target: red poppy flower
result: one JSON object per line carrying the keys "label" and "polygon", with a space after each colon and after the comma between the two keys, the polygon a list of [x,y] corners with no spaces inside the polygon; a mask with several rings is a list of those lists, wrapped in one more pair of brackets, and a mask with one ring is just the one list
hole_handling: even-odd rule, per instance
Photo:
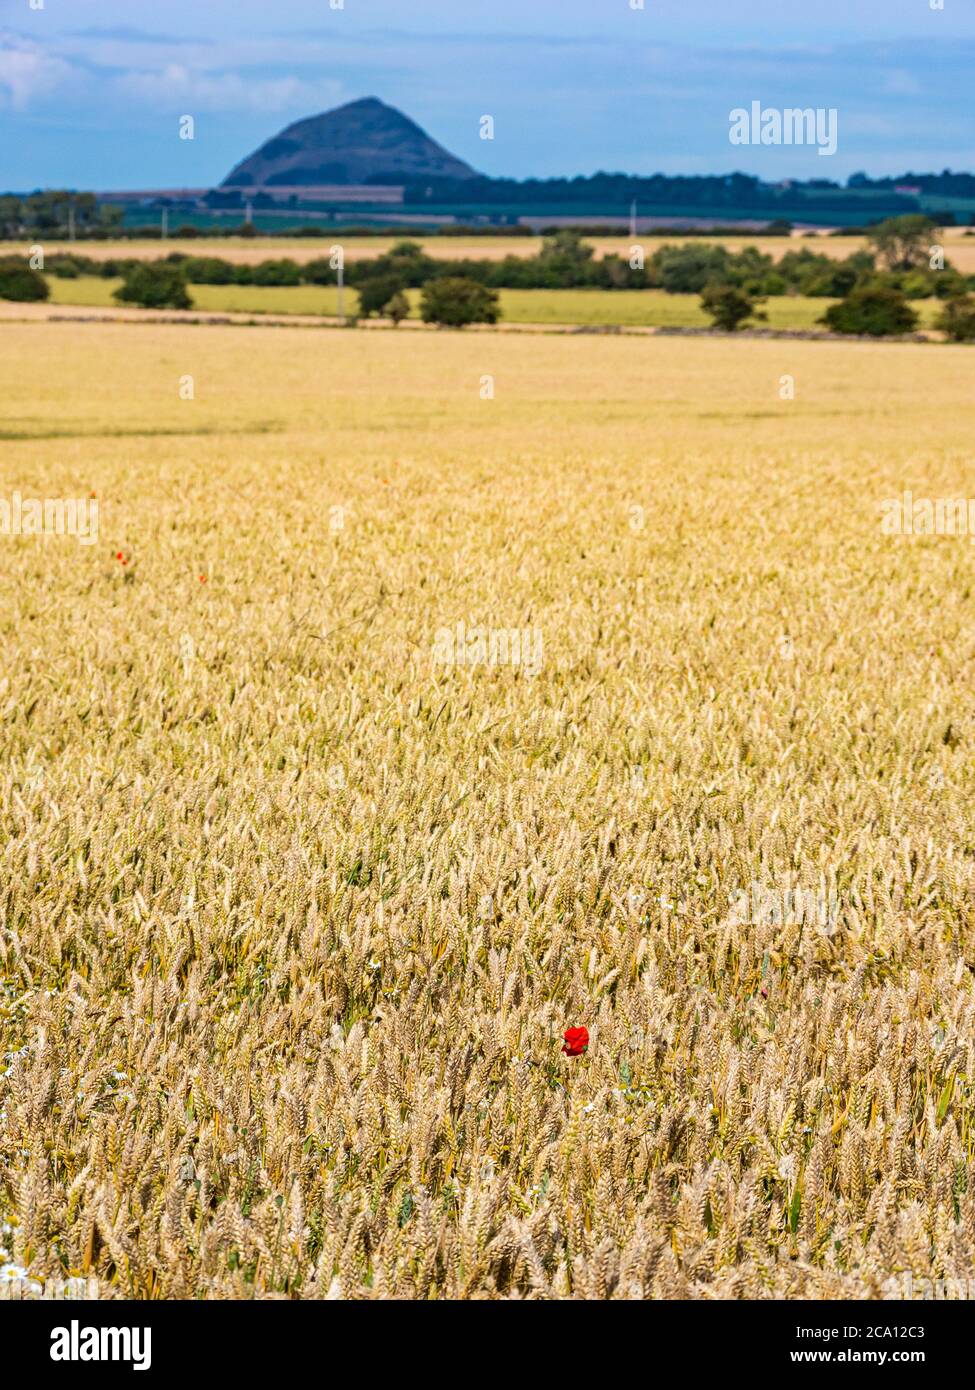
{"label": "red poppy flower", "polygon": [[119,562],[123,561],[124,557],[123,552],[119,551],[116,557]]}
{"label": "red poppy flower", "polygon": [[202,583],[206,583],[207,582],[207,578],[206,576],[201,574],[199,577],[199,581]]}
{"label": "red poppy flower", "polygon": [[565,1031],[562,1052],[571,1057],[581,1056],[588,1047],[589,1039],[588,1030],[583,1026],[570,1028]]}

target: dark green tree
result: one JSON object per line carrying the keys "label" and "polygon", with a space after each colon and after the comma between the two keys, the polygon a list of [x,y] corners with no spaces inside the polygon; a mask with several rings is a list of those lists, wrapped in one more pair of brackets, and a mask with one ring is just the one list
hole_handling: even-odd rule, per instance
{"label": "dark green tree", "polygon": [[50,291],[47,281],[41,274],[22,262],[11,260],[0,262],[0,299],[19,302],[42,301],[49,297]]}
{"label": "dark green tree", "polygon": [[701,306],[712,319],[714,327],[727,331],[734,332],[750,318],[760,320],[766,317],[764,313],[758,312],[756,301],[745,289],[730,285],[716,283],[705,286],[701,296]]}
{"label": "dark green tree", "polygon": [[461,327],[474,323],[496,323],[501,315],[497,292],[474,281],[460,277],[445,277],[428,282],[424,289],[421,301],[421,316],[425,322],[434,323],[442,327]]}
{"label": "dark green tree", "polygon": [[393,278],[404,288],[420,287],[441,269],[439,263],[427,254],[418,243],[403,241],[395,244],[388,252],[372,260],[354,263],[349,268],[349,281],[357,286],[366,280]]}
{"label": "dark green tree", "polygon": [[545,238],[536,259],[537,268],[545,281],[550,281],[555,286],[568,288],[587,285],[591,278],[594,254],[594,249],[584,241],[579,233],[570,229],[563,229]]}
{"label": "dark green tree", "polygon": [[702,243],[690,245],[666,245],[658,249],[650,261],[661,288],[670,293],[701,293],[705,286],[713,282],[731,283],[731,256],[725,247]]}
{"label": "dark green tree", "polygon": [[114,291],[114,297],[124,303],[133,303],[146,308],[169,308],[186,309],[191,308],[193,302],[188,292],[183,266],[158,261],[141,263],[132,267],[127,271],[123,285]]}
{"label": "dark green tree", "polygon": [[882,268],[893,271],[902,271],[928,267],[931,241],[937,229],[933,220],[922,214],[909,214],[882,221],[868,233],[868,239],[872,243]]}
{"label": "dark green tree", "polygon": [[359,298],[359,315],[369,318],[374,314],[380,314],[391,300],[404,289],[403,282],[395,276],[383,275],[368,279],[358,285],[357,290]]}
{"label": "dark green tree", "polygon": [[917,327],[918,316],[898,289],[882,284],[872,283],[856,287],[840,303],[830,306],[820,320],[833,331],[838,332],[878,337],[912,332]]}
{"label": "dark green tree", "polygon": [[271,259],[263,261],[252,268],[251,283],[255,285],[279,287],[284,286],[298,286],[301,282],[301,269],[294,260],[286,258],[277,260]]}
{"label": "dark green tree", "polygon": [[188,257],[183,263],[183,271],[187,282],[197,284],[232,284],[236,281],[235,268],[233,264],[218,257]]}
{"label": "dark green tree", "polygon": [[387,302],[383,309],[384,315],[390,319],[396,328],[410,314],[410,305],[405,293],[399,291]]}
{"label": "dark green tree", "polygon": [[975,342],[975,297],[966,296],[947,302],[936,322],[936,327],[945,332],[952,342]]}

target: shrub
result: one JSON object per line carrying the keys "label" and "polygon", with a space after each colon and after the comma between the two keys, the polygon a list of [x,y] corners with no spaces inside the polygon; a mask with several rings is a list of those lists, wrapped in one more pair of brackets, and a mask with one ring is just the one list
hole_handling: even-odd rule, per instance
{"label": "shrub", "polygon": [[760,251],[757,247],[748,246],[743,248],[736,254],[730,256],[727,269],[727,275],[714,277],[718,279],[727,278],[728,283],[736,284],[740,287],[750,284],[759,285],[770,274],[775,272],[775,267],[771,256]]}
{"label": "shrub", "polygon": [[945,332],[953,342],[968,342],[975,341],[975,298],[967,296],[947,302],[936,322],[936,327]]}
{"label": "shrub", "polygon": [[748,318],[765,319],[764,313],[757,312],[755,300],[743,289],[723,284],[710,284],[704,288],[701,298],[702,307],[712,319],[715,327],[728,331],[736,331]]}
{"label": "shrub", "polygon": [[[813,273],[802,279],[797,287],[799,293],[807,297],[837,298],[834,288],[832,274],[827,271],[817,273]],[[843,290],[840,297],[849,291]]]}
{"label": "shrub", "polygon": [[262,261],[252,268],[251,281],[254,285],[275,287],[298,286],[301,282],[301,271],[297,263],[290,259],[276,259]]}
{"label": "shrub", "polygon": [[501,315],[497,292],[472,280],[460,277],[446,277],[429,282],[424,289],[421,304],[421,315],[425,323],[434,323],[439,326],[460,327],[473,323],[495,323]]}
{"label": "shrub", "polygon": [[403,282],[394,277],[386,275],[367,280],[358,286],[359,304],[359,314],[367,318],[374,314],[379,314],[392,299],[404,289]]}
{"label": "shrub", "polygon": [[591,281],[594,249],[583,241],[579,233],[571,229],[561,229],[545,239],[535,260],[538,269],[546,278],[550,276],[556,285],[568,288],[587,285]]}
{"label": "shrub", "polygon": [[71,257],[66,255],[50,257],[46,265],[47,272],[55,277],[65,279],[73,279],[78,278],[81,272],[78,262]]}
{"label": "shrub", "polygon": [[383,310],[385,316],[392,320],[393,324],[397,327],[401,321],[407,318],[410,312],[410,304],[405,294],[400,290],[388,301]]}
{"label": "shrub", "polygon": [[358,286],[368,280],[387,278],[394,278],[402,288],[419,288],[440,271],[441,265],[435,259],[427,255],[418,243],[403,241],[394,245],[390,251],[374,259],[352,263],[348,269],[349,282]]}
{"label": "shrub", "polygon": [[114,297],[122,302],[134,303],[142,307],[151,308],[167,307],[185,309],[192,308],[192,300],[188,292],[182,266],[158,262],[143,262],[135,265],[127,271],[123,285],[114,291]]}
{"label": "shrub", "polygon": [[137,258],[108,258],[108,259],[94,263],[98,267],[96,273],[107,279],[125,277],[130,271],[143,263]]}
{"label": "shrub", "polygon": [[877,337],[911,332],[916,328],[918,321],[917,315],[899,290],[882,284],[869,284],[855,289],[838,304],[830,306],[820,320],[833,331]]}
{"label": "shrub", "polygon": [[897,287],[907,299],[914,300],[930,298],[934,292],[933,272],[917,270],[900,275]]}
{"label": "shrub", "polygon": [[590,283],[609,289],[650,288],[650,277],[645,269],[634,268],[629,261],[615,254],[608,254],[600,261],[594,263],[591,268]]}
{"label": "shrub", "polygon": [[100,276],[102,272],[102,262],[76,252],[69,254],[56,252],[44,258],[43,265],[37,268],[45,275],[73,279],[83,275]]}
{"label": "shrub", "polygon": [[873,270],[873,259],[869,254],[861,252],[849,257],[845,261],[834,264],[827,278],[831,297],[843,298],[849,294],[863,278],[868,278]]}
{"label": "shrub", "polygon": [[953,300],[964,298],[971,282],[967,277],[953,267],[946,265],[942,271],[932,272],[934,283],[934,294],[938,299]]}
{"label": "shrub", "polygon": [[729,265],[731,258],[725,247],[705,244],[691,244],[683,246],[668,245],[660,247],[649,262],[656,272],[661,288],[670,293],[701,293],[709,283],[727,282],[729,278]]}
{"label": "shrub", "polygon": [[183,272],[188,282],[198,284],[233,284],[236,278],[236,266],[217,257],[189,257],[183,264]]}
{"label": "shrub", "polygon": [[784,278],[777,273],[773,272],[764,278],[761,284],[761,292],[763,296],[781,296],[786,294],[789,288]]}
{"label": "shrub", "polygon": [[776,267],[776,272],[780,274],[802,294],[811,297],[841,298],[850,293],[860,280],[874,271],[874,258],[869,252],[857,252],[841,261],[804,248],[786,253]]}
{"label": "shrub", "polygon": [[330,257],[319,257],[306,262],[301,269],[302,278],[305,283],[320,285],[332,285],[337,283],[337,271],[332,265]]}
{"label": "shrub", "polygon": [[16,261],[0,262],[0,299],[21,302],[33,302],[46,300],[50,293],[49,285],[42,275],[25,264]]}

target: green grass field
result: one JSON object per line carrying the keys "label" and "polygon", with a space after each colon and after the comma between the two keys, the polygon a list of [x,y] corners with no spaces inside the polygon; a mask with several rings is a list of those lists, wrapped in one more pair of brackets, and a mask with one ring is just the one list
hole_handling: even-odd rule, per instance
{"label": "green grass field", "polygon": [[[334,287],[301,286],[297,287],[268,287],[221,285],[191,285],[190,292],[194,308],[204,311],[264,314],[333,315],[338,312],[337,291]],[[122,284],[121,279],[108,279],[92,276],[70,280],[47,277],[51,290],[51,301],[57,304],[96,307],[120,307],[112,292]],[[359,304],[354,291],[346,290],[346,313],[355,313]]]}
{"label": "green grass field", "polygon": [[[668,294],[662,291],[614,291],[576,289],[568,290],[504,290],[500,293],[503,322],[522,324],[646,327],[704,327],[709,323],[696,294]],[[280,287],[192,285],[190,291],[195,309],[208,312],[258,314],[335,315],[338,311],[337,290],[333,287]],[[88,276],[71,280],[49,277],[52,302],[57,304],[116,308],[113,292],[122,281]],[[771,297],[764,306],[769,328],[811,330],[833,300],[795,296]],[[916,301],[922,327],[931,327],[941,305],[934,301]],[[356,314],[358,306],[356,291],[345,289],[345,313]],[[413,318],[419,316],[420,290],[410,291]]]}

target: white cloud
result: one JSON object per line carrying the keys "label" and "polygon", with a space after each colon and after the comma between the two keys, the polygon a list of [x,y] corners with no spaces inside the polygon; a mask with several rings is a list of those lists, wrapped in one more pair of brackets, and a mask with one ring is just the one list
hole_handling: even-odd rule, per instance
{"label": "white cloud", "polygon": [[237,73],[224,73],[192,68],[185,64],[173,62],[158,70],[138,70],[118,76],[112,84],[123,96],[158,107],[181,106],[187,110],[280,112],[304,107],[315,109],[341,99],[342,83],[336,80],[309,82],[293,77],[250,77]]}
{"label": "white cloud", "polygon": [[0,32],[0,104],[18,110],[24,110],[36,97],[48,95],[68,79],[72,70],[69,64],[58,57],[49,55],[39,46],[4,30]]}

